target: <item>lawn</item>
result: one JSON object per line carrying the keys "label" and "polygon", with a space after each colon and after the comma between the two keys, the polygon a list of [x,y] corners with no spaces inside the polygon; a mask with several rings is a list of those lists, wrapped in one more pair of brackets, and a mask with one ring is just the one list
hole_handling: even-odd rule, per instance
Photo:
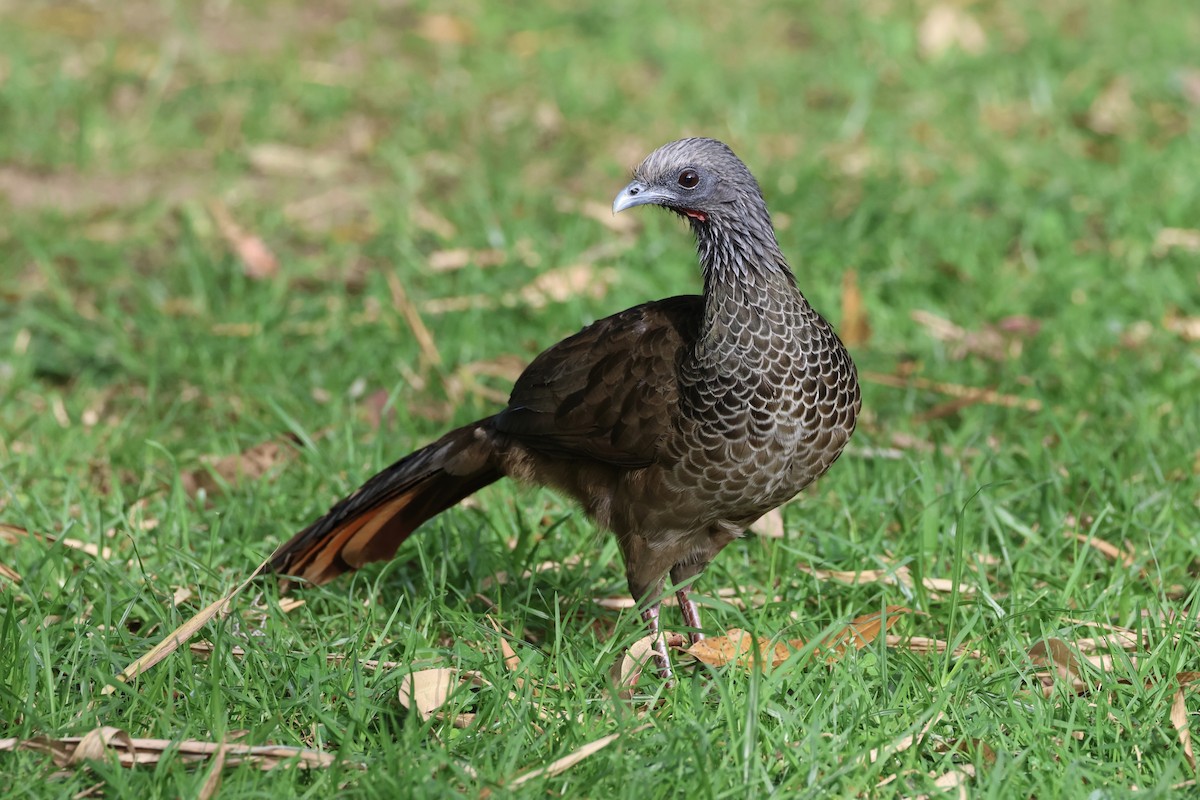
{"label": "lawn", "polygon": [[[1200,713],[1200,401],[1200,6],[1184,1],[677,3],[296,2],[0,3],[0,797],[137,797],[224,796],[804,797],[1166,797],[1196,789],[1187,724]],[[683,134],[727,140],[758,176],[802,290],[845,336],[863,377],[864,415],[847,454],[768,529],[731,544],[696,585],[711,635],[738,628],[774,642],[810,642],[773,669],[704,665],[678,653],[679,681],[615,686],[610,670],[642,635],[614,544],[557,495],[498,483],[428,524],[396,558],[321,587],[281,596],[273,581],[254,581],[188,643],[127,683],[117,673],[245,579],[275,546],[375,471],[446,430],[496,410],[523,363],[588,322],[646,300],[701,289],[687,227],[648,208],[613,218],[608,207],[640,157]],[[176,744],[130,769],[109,754],[72,762],[2,741],[78,737],[103,726]],[[834,658],[814,646],[856,618],[900,605],[888,636]],[[467,682],[429,717],[400,702],[414,670]],[[260,751],[193,758],[187,749],[217,743],[298,748],[314,768]]]}

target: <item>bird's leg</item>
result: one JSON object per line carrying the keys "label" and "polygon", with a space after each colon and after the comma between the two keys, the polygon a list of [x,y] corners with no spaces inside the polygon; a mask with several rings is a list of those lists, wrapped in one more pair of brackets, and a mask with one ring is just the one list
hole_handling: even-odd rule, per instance
{"label": "bird's leg", "polygon": [[676,597],[678,601],[685,626],[692,629],[689,633],[691,643],[695,644],[705,638],[701,628],[700,612],[698,606],[690,597],[690,585],[686,584],[676,589]]}
{"label": "bird's leg", "polygon": [[660,629],[660,606],[664,589],[665,575],[672,560],[651,548],[643,536],[632,534],[617,536],[626,568],[626,575],[630,594],[637,604],[643,621],[652,639],[652,647],[658,673],[665,681],[670,682],[672,674],[666,641]]}
{"label": "bird's leg", "polygon": [[646,608],[641,612],[641,616],[650,634],[653,638],[652,647],[659,675],[664,680],[670,682],[672,678],[672,672],[665,639],[661,633],[659,624],[660,610],[660,604],[656,602],[654,604]]}
{"label": "bird's leg", "polygon": [[705,638],[701,630],[702,625],[698,606],[690,596],[690,588],[696,577],[700,575],[708,564],[708,558],[691,563],[679,562],[670,571],[671,582],[676,586],[676,597],[678,601],[685,626],[692,629],[689,634],[691,643],[695,644]]}

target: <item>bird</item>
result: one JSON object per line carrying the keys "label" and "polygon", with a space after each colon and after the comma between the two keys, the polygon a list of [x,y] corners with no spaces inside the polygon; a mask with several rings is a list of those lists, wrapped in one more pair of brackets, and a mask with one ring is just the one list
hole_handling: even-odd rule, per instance
{"label": "bird", "polygon": [[650,636],[659,673],[670,681],[671,666],[658,618],[669,578],[692,643],[705,637],[691,587],[713,558],[764,514],[785,503],[829,469],[850,439],[862,404],[855,363],[830,325],[806,300],[779,245],[760,185],[730,147],[713,138],[685,138],[662,145],[645,157],[612,204],[614,215],[642,205],[660,206],[687,220],[695,239],[703,283],[703,294],[677,296],[641,304],[597,321],[539,354],[515,381],[506,409],[450,432],[382,470],[275,551],[269,565],[279,575],[318,584],[374,561],[393,558],[400,544],[424,522],[502,477],[555,489],[576,501],[596,524],[616,535],[628,586]]}

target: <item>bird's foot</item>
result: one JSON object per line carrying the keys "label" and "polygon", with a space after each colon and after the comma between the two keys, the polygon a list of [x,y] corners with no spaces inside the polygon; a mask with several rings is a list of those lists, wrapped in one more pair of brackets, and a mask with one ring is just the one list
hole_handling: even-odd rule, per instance
{"label": "bird's foot", "polygon": [[669,686],[673,686],[673,672],[671,666],[665,638],[661,634],[657,634],[654,644],[654,659],[657,669],[659,677]]}

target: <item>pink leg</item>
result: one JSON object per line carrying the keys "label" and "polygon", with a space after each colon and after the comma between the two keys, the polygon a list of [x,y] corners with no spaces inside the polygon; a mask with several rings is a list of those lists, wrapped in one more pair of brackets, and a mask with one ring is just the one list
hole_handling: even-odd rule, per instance
{"label": "pink leg", "polygon": [[655,661],[658,667],[660,677],[669,682],[671,681],[672,673],[665,640],[660,632],[659,623],[660,605],[656,604],[644,610],[641,615],[650,633],[654,638],[653,648]]}
{"label": "pink leg", "polygon": [[690,597],[690,586],[684,586],[676,589],[676,597],[678,601],[685,626],[693,629],[690,633],[690,641],[694,644],[704,639],[704,635],[700,630],[702,626],[698,606]]}

